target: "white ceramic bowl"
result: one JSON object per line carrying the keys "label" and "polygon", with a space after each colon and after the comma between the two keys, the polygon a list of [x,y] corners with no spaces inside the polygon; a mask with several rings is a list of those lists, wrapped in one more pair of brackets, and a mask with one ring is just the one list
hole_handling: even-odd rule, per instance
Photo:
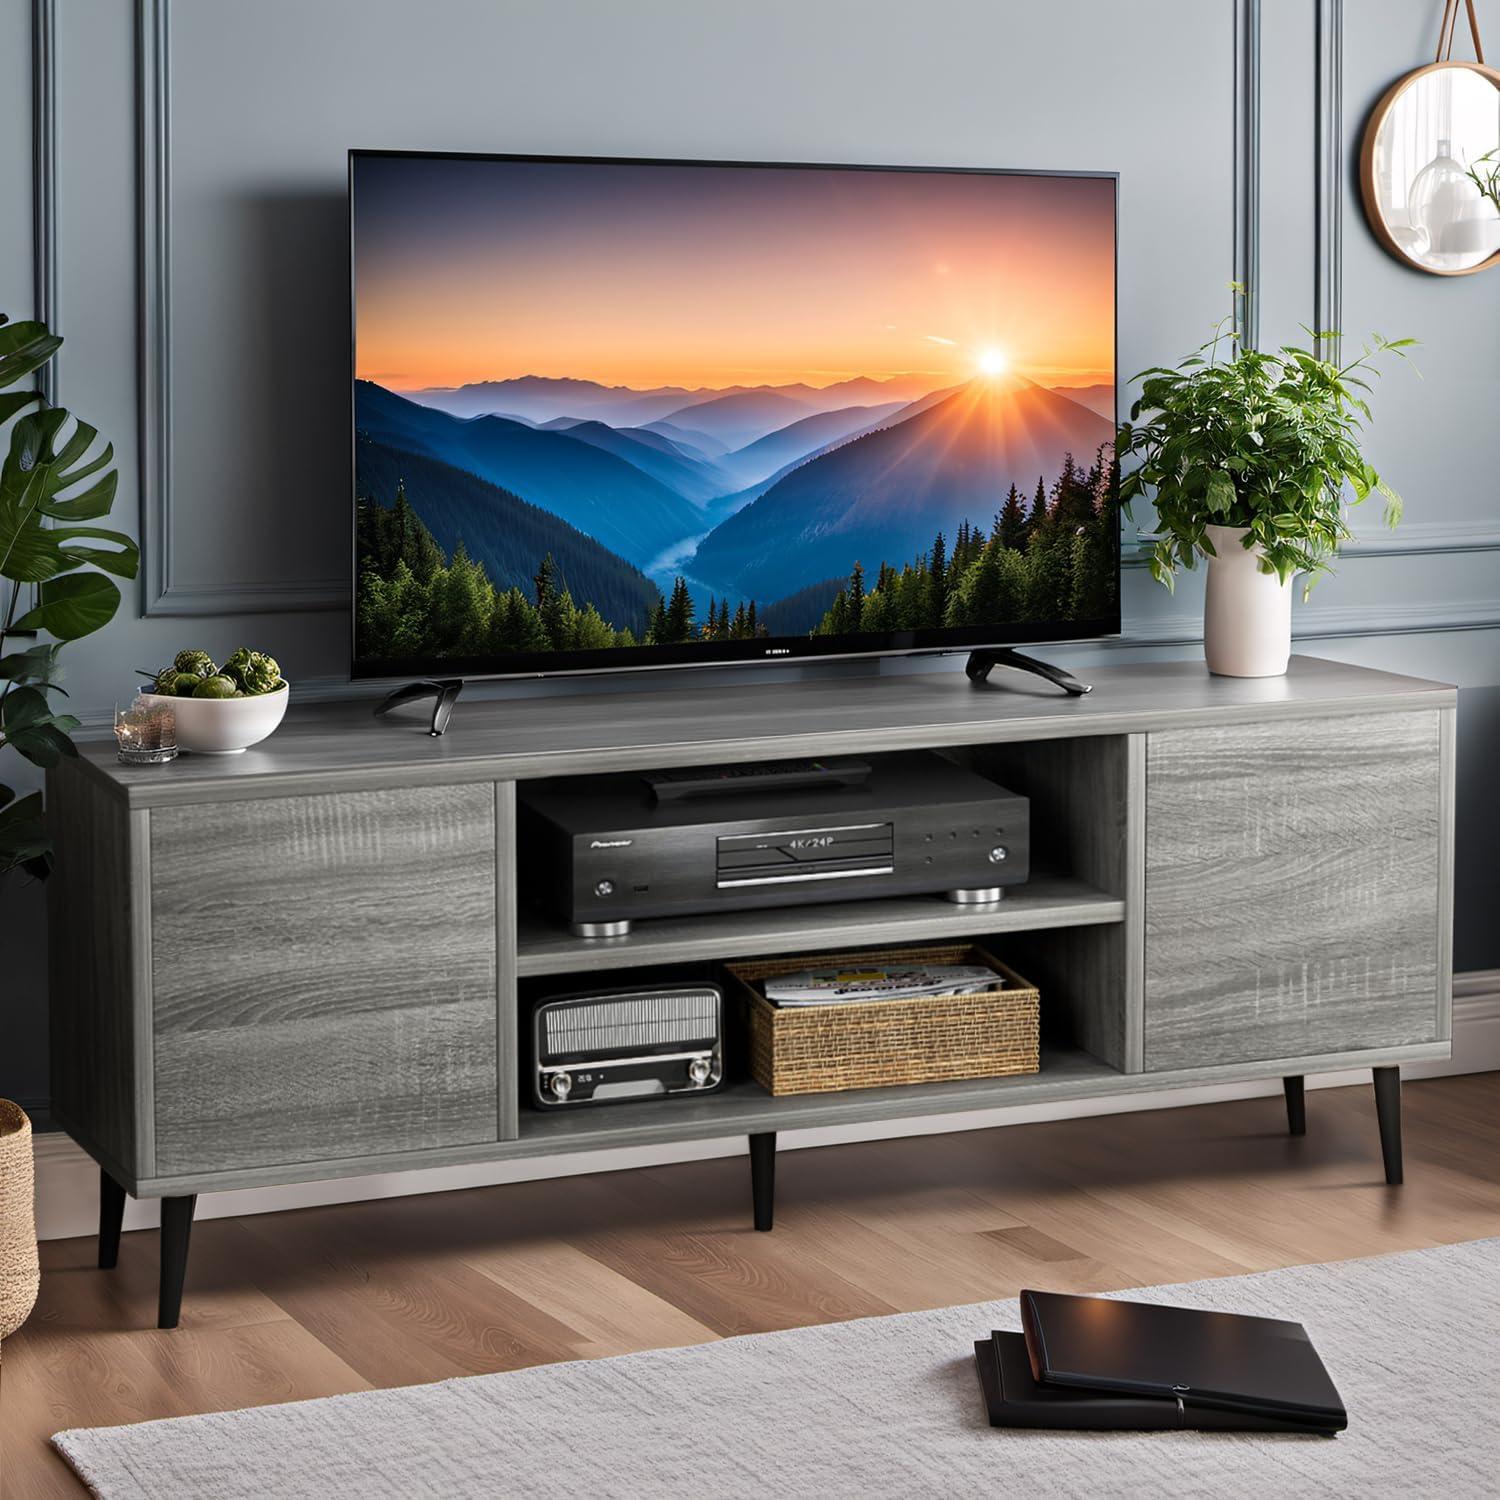
{"label": "white ceramic bowl", "polygon": [[282,721],[289,701],[289,687],[284,685],[274,692],[241,698],[216,699],[144,694],[153,705],[170,706],[175,712],[177,743],[180,750],[204,754],[237,754],[269,736]]}

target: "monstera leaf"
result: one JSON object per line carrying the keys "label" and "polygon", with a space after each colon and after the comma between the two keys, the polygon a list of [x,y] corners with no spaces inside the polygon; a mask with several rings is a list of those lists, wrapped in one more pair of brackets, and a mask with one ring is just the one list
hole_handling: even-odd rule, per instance
{"label": "monstera leaf", "polygon": [[8,654],[0,658],[0,683],[32,684],[44,691],[53,691],[69,696],[57,680],[58,672],[57,657],[61,643],[53,642],[34,646],[26,650]]}
{"label": "monstera leaf", "polygon": [[[135,578],[139,560],[137,544],[126,534],[91,524],[109,513],[118,485],[111,447],[91,425],[47,404],[37,389],[8,390],[45,365],[63,341],[37,322],[10,323],[0,315],[0,425],[10,424],[0,475],[0,583],[0,648],[0,750],[11,750],[46,769],[77,753],[70,737],[80,724],[72,715],[54,712],[48,694],[63,691],[57,681],[60,644],[97,631],[114,616],[122,597],[114,578]],[[44,879],[53,863],[40,792],[17,799],[10,789],[0,784],[0,874],[19,868]],[[44,631],[54,638],[16,649],[10,637]]]}
{"label": "monstera leaf", "polygon": [[[26,377],[45,364],[61,345],[63,339],[49,333],[42,323],[29,321],[11,324],[4,315],[0,315],[0,392]],[[24,408],[41,400],[40,393],[35,390],[0,394],[0,422],[4,422]]]}
{"label": "monstera leaf", "polygon": [[40,791],[16,800],[9,788],[0,785],[0,873],[17,866],[40,879],[46,878],[52,866],[52,842],[46,833],[43,818],[43,800]]}
{"label": "monstera leaf", "polygon": [[9,691],[0,703],[0,724],[7,742],[38,766],[49,769],[57,764],[64,755],[75,756],[77,751],[68,734],[79,726],[79,720],[71,715],[53,713],[43,693],[34,686],[23,686]]}
{"label": "monstera leaf", "polygon": [[[67,522],[91,520],[109,513],[119,476],[112,467],[113,449],[107,442],[98,453],[88,456],[98,437],[97,430],[61,409],[48,409],[19,417],[12,430],[9,452],[0,471],[0,575],[19,582],[39,583],[88,563],[121,577],[134,578],[138,564],[138,549],[132,539],[120,532],[86,525],[44,525],[44,520]],[[112,543],[109,548],[79,544],[90,540]],[[77,486],[97,473],[100,477],[80,491]]]}

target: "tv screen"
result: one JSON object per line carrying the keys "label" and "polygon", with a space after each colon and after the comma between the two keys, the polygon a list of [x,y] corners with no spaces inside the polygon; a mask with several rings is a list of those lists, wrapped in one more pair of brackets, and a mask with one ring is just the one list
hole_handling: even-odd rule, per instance
{"label": "tv screen", "polygon": [[1114,175],[354,152],[350,163],[354,373],[354,675],[481,676],[968,648],[1094,637],[1119,631],[1115,426],[1116,180]]}

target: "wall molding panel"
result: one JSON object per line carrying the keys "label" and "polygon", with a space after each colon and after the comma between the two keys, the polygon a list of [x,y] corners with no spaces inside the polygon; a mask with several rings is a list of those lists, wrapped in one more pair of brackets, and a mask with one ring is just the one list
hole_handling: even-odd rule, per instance
{"label": "wall molding panel", "polygon": [[[1292,633],[1294,642],[1327,639],[1343,639],[1500,629],[1500,600],[1450,601],[1427,601],[1410,605],[1294,606]],[[1173,618],[1125,618],[1120,639],[1099,644],[1127,649],[1142,646],[1194,645],[1203,641],[1203,617],[1196,615]]]}
{"label": "wall molding panel", "polygon": [[1247,292],[1236,304],[1236,326],[1243,347],[1256,348],[1259,337],[1261,211],[1261,147],[1262,11],[1261,0],[1234,0],[1234,73],[1234,278]]}
{"label": "wall molding panel", "polygon": [[204,584],[179,579],[174,564],[175,491],[173,451],[172,204],[171,0],[137,0],[136,60],[139,157],[139,405],[142,614],[149,616],[215,616],[336,610],[347,606],[350,591],[344,578],[302,583],[273,579]]}
{"label": "wall molding panel", "polygon": [[[33,315],[56,333],[59,329],[57,243],[57,83],[56,0],[32,0],[33,275]],[[37,385],[49,405],[57,403],[59,353],[37,374]]]}
{"label": "wall molding panel", "polygon": [[168,0],[137,0],[137,79],[139,203],[139,317],[138,388],[142,613],[169,613],[163,606],[171,590],[172,512],[170,318],[170,120]]}
{"label": "wall molding panel", "polygon": [[1314,289],[1313,329],[1319,334],[1334,334],[1332,339],[1319,339],[1319,353],[1336,358],[1338,335],[1342,333],[1343,305],[1343,219],[1344,207],[1343,52],[1344,0],[1317,0],[1316,25],[1316,106],[1317,130],[1314,183],[1315,198]]}

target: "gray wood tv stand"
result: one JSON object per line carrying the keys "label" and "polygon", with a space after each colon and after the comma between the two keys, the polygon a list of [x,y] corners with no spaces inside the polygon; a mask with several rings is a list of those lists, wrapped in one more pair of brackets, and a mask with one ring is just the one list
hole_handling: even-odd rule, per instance
{"label": "gray wood tv stand", "polygon": [[[161,1326],[176,1325],[195,1195],[203,1191],[609,1147],[739,1135],[750,1137],[756,1226],[770,1228],[776,1131],[1267,1077],[1284,1078],[1290,1129],[1303,1129],[1303,1074],[1358,1065],[1374,1069],[1387,1180],[1400,1181],[1399,1064],[1450,1055],[1454,690],[1444,685],[1298,657],[1285,679],[1212,679],[1199,663],[1100,669],[1089,698],[1067,698],[1040,684],[974,686],[961,671],[835,678],[790,685],[701,686],[467,703],[437,740],[419,720],[375,722],[365,702],[293,710],[273,738],[239,757],[183,757],[167,767],[123,768],[108,744],[89,744],[48,778],[60,866],[50,885],[53,1113],[101,1167],[100,1264],[115,1263],[125,1194],[163,1198]],[[992,907],[965,910],[934,898],[876,900],[645,923],[621,940],[583,940],[528,913],[525,853],[515,838],[515,781],[525,778],[914,747],[935,747],[1032,797],[1035,878]],[[526,1108],[521,1087],[525,997],[643,967],[961,935],[985,938],[1043,988],[1044,1053],[1037,1075],[776,1099],[742,1079],[718,1094],[549,1113]]]}

